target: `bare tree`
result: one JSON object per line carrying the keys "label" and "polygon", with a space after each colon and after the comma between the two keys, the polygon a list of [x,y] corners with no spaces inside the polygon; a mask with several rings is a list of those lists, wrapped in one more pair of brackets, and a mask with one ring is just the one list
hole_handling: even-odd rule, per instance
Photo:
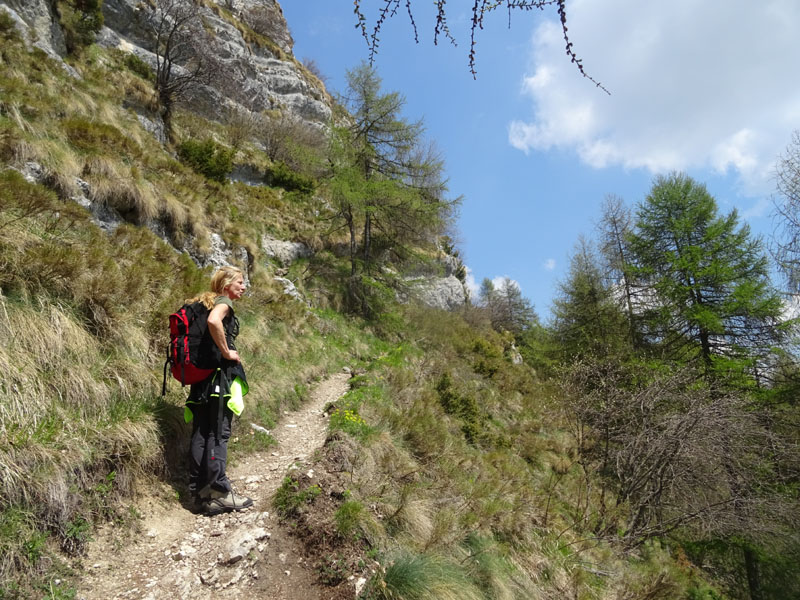
{"label": "bare tree", "polygon": [[219,67],[219,62],[214,52],[214,40],[202,26],[197,6],[189,0],[154,0],[146,17],[155,39],[154,51],[156,56],[155,88],[158,95],[162,117],[168,138],[172,140],[172,118],[175,105],[187,99],[199,86],[211,84],[217,75],[223,72]]}
{"label": "bare tree", "polygon": [[[694,372],[686,369],[646,378],[635,368],[609,362],[583,361],[569,368],[563,383],[566,413],[578,448],[578,461],[585,475],[586,510],[578,521],[598,536],[616,538],[627,548],[633,548],[654,537],[662,537],[687,526],[705,536],[724,538],[740,537],[764,544],[776,544],[797,529],[797,501],[787,489],[781,461],[786,457],[796,463],[796,449],[764,424],[764,415],[758,415],[744,398],[701,385]],[[590,515],[588,496],[595,493],[597,512]]]}
{"label": "bare tree", "polygon": [[320,160],[327,143],[325,131],[320,127],[309,124],[298,117],[287,112],[282,112],[274,115],[263,114],[259,116],[255,131],[255,136],[264,146],[267,156],[274,162],[282,162],[294,170],[304,172],[312,165]]}
{"label": "bare tree", "polygon": [[773,217],[776,223],[776,232],[772,252],[785,277],[788,287],[788,292],[793,295],[800,295],[800,129],[793,133],[791,143],[779,160],[776,169],[777,190],[778,194],[774,201]]}

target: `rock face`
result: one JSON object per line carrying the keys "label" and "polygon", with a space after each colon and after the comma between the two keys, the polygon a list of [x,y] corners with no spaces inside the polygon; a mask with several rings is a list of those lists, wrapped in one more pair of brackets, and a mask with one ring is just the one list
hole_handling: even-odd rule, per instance
{"label": "rock face", "polygon": [[[222,65],[221,69],[227,75],[224,90],[213,86],[203,88],[192,96],[190,108],[204,116],[219,120],[232,109],[245,109],[257,113],[267,110],[279,110],[318,126],[326,126],[331,117],[331,101],[323,85],[298,64],[291,55],[293,42],[280,6],[275,0],[219,0],[220,11],[201,5],[196,9],[204,27],[211,32],[217,46],[214,50]],[[96,38],[99,44],[132,53],[155,66],[154,35],[145,18],[149,5],[138,0],[104,0],[102,8],[106,25]],[[54,57],[63,57],[67,50],[52,0],[0,0],[0,9],[6,10],[19,25],[25,39]],[[270,39],[274,45],[262,45],[245,39],[245,33],[257,29],[261,40]],[[240,25],[246,19],[250,27]]]}
{"label": "rock face", "polygon": [[[220,62],[224,78],[194,94],[189,103],[190,109],[212,119],[222,119],[232,109],[245,109],[257,113],[268,110],[279,110],[319,126],[327,125],[331,115],[330,101],[324,86],[299,65],[290,54],[293,42],[280,6],[276,1],[252,0],[240,0],[232,2],[216,2],[225,9],[215,10],[201,5],[196,9],[204,27],[211,33],[215,44],[213,53]],[[137,0],[105,0],[103,6],[105,25],[97,41],[108,47],[116,47],[135,54],[150,64],[155,66],[155,39],[146,19],[149,9]],[[269,38],[275,45],[264,45],[245,39],[246,33],[256,28],[261,40]]]}
{"label": "rock face", "polygon": [[298,242],[292,242],[279,240],[266,235],[262,237],[261,248],[267,257],[274,258],[283,266],[287,266],[299,258],[306,258],[312,256],[312,252],[305,244]]}
{"label": "rock face", "polygon": [[63,34],[48,0],[0,0],[0,10],[4,6],[18,24],[23,34],[23,38],[33,45],[43,50],[52,57],[60,57],[66,53],[66,46]]}
{"label": "rock face", "polygon": [[446,277],[426,278],[413,282],[412,291],[411,296],[415,297],[425,305],[446,310],[454,310],[464,305],[466,301],[466,296],[462,282],[456,276],[451,275]]}

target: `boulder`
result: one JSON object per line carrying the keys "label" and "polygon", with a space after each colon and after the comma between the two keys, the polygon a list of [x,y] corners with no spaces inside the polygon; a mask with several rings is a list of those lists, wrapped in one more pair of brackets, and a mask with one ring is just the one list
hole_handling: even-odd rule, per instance
{"label": "boulder", "polygon": [[409,296],[413,297],[428,306],[445,310],[454,310],[464,305],[466,301],[466,294],[462,283],[456,276],[451,275],[447,277],[437,277],[421,279],[410,282],[411,291]]}
{"label": "boulder", "polygon": [[261,247],[267,257],[276,259],[282,266],[287,266],[299,258],[308,258],[313,254],[310,248],[304,244],[299,242],[292,242],[279,240],[266,235],[262,237]]}

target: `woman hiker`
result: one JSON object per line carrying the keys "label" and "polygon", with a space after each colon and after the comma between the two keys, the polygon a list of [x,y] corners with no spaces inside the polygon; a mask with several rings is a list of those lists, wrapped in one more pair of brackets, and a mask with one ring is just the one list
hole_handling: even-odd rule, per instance
{"label": "woman hiker", "polygon": [[241,298],[246,289],[242,271],[234,266],[225,266],[218,269],[211,279],[210,291],[201,294],[187,303],[201,301],[210,311],[207,321],[208,331],[218,354],[218,368],[204,381],[192,385],[186,405],[186,418],[192,420],[193,424],[190,446],[189,490],[193,498],[195,509],[208,515],[241,510],[253,505],[252,499],[234,493],[226,472],[227,447],[231,432],[232,416],[241,413],[243,406],[242,398],[247,392],[246,376],[234,343],[239,331],[239,323],[234,312],[233,301]]}

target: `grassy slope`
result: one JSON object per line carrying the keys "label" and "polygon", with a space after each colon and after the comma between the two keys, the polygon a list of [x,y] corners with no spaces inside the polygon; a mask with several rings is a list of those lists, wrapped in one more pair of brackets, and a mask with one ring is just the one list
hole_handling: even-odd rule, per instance
{"label": "grassy slope", "polygon": [[[157,220],[175,245],[188,244],[197,254],[209,250],[209,231],[219,232],[227,242],[245,247],[253,259],[251,296],[243,302],[241,345],[253,385],[248,401],[248,419],[270,427],[284,408],[301,402],[308,382],[347,363],[365,369],[332,422],[337,434],[327,450],[347,459],[349,493],[327,517],[342,543],[381,560],[387,569],[369,587],[374,598],[600,598],[675,597],[690,587],[690,574],[658,547],[649,548],[635,560],[623,559],[611,548],[582,541],[574,526],[591,500],[574,497],[570,466],[573,453],[550,390],[527,367],[513,365],[505,354],[510,341],[477,321],[422,309],[402,308],[371,328],[328,309],[309,310],[279,294],[271,280],[271,267],[257,249],[261,235],[307,240],[324,246],[323,226],[306,216],[325,209],[321,201],[266,188],[215,184],[190,171],[145,132],[128,106],[153,107],[148,84],[124,66],[124,57],[91,48],[74,65],[83,77],[77,81],[37,50],[30,54],[5,31],[0,54],[0,168],[36,161],[45,168],[47,185],[32,185],[7,169],[0,184],[0,584],[0,596],[69,597],[69,586],[53,589],[52,580],[69,576],[97,520],[134,521],[121,502],[150,477],[167,478],[181,494],[181,468],[186,432],[180,416],[184,393],[174,383],[164,400],[159,395],[165,314],[205,285],[208,275],[141,224]],[[294,266],[292,273],[318,305],[336,307],[338,262],[329,252],[314,263]],[[109,235],[96,228],[87,212],[67,198],[78,193],[76,176],[90,183],[94,199],[120,210],[128,222]],[[178,118],[180,137],[211,131],[224,136],[220,125]],[[233,454],[268,445],[269,440],[243,436],[249,446],[233,445]],[[251,147],[241,154],[256,162],[267,160]]]}

